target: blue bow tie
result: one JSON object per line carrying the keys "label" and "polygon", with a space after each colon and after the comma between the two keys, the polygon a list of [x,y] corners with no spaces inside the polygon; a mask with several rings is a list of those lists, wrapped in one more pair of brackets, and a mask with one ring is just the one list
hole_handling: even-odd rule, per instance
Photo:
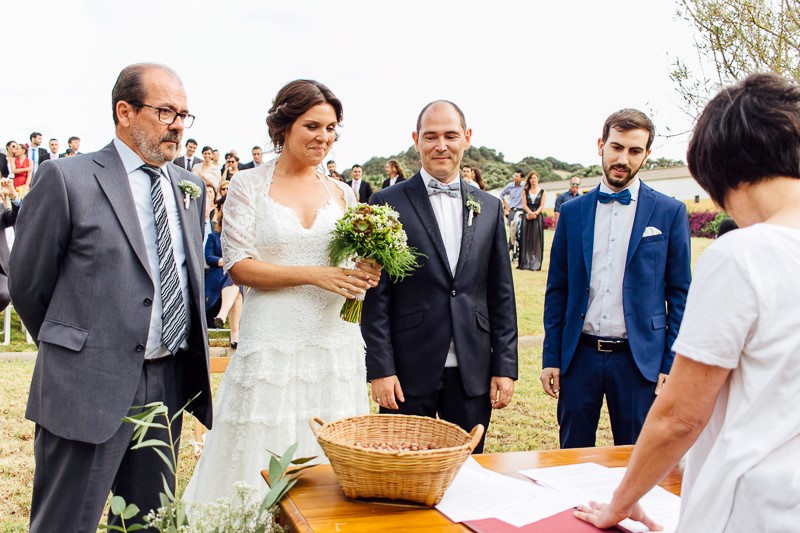
{"label": "blue bow tie", "polygon": [[442,193],[455,198],[460,196],[460,186],[458,180],[449,184],[444,184],[435,179],[431,179],[428,183],[427,188],[428,195],[431,196]]}
{"label": "blue bow tie", "polygon": [[617,193],[606,193],[599,190],[597,196],[599,202],[605,204],[611,202],[616,201],[623,205],[629,205],[632,201],[631,194],[629,189],[625,189]]}

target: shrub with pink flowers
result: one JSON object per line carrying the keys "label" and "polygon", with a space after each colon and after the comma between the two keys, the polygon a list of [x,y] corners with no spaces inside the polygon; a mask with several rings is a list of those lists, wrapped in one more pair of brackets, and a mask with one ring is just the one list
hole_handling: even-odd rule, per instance
{"label": "shrub with pink flowers", "polygon": [[695,212],[689,212],[688,215],[691,237],[697,237],[714,238],[719,224],[713,224],[720,214],[718,211],[699,211]]}

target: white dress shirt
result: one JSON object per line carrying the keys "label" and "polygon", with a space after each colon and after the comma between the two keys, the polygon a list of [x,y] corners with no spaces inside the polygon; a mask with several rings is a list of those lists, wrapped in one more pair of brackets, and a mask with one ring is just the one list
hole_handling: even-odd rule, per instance
{"label": "white dress shirt", "polygon": [[[157,234],[151,192],[151,177],[139,168],[145,163],[134,151],[118,138],[113,141],[128,176],[135,206],[147,253],[150,270],[154,285],[154,292],[149,331],[145,354],[145,359],[154,359],[170,355],[169,351],[161,341],[162,333],[162,302],[160,289],[159,260],[157,250]],[[166,166],[161,166],[162,174],[160,182],[167,212],[174,257],[176,264],[187,317],[187,334],[189,325],[190,305],[189,298],[188,271],[183,237],[177,204]],[[185,339],[180,348],[186,348],[188,345]]]}
{"label": "white dress shirt", "polygon": [[[436,194],[429,197],[431,204],[444,245],[451,273],[455,273],[459,257],[463,228],[463,201],[459,192],[459,197],[452,197],[444,193]],[[445,367],[454,367],[458,366],[454,343],[451,339]],[[430,180],[434,179],[423,167],[420,171],[426,190]],[[451,183],[460,183],[460,175]]]}
{"label": "white dress shirt", "polygon": [[359,191],[362,180],[360,178],[359,180],[353,179],[352,182],[352,188],[355,193],[357,199],[359,199]]}
{"label": "white dress shirt", "polygon": [[37,170],[40,163],[39,156],[39,149],[31,145],[28,149],[28,157],[31,161],[33,166],[28,180],[28,185],[30,185],[31,179]]}
{"label": "white dress shirt", "polygon": [[[640,184],[639,178],[635,178],[627,188],[631,194],[631,203],[627,206],[614,201],[605,204],[598,202],[596,208],[590,288],[588,307],[582,331],[589,334],[604,337],[627,338],[624,313],[622,288],[629,244],[637,207]],[[609,193],[614,192],[602,181],[599,191]]]}

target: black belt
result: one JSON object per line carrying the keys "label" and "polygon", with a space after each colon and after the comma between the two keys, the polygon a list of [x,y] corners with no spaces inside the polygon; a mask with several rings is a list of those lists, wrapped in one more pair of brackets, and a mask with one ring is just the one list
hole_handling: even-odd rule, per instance
{"label": "black belt", "polygon": [[581,332],[580,343],[593,348],[600,352],[630,352],[630,346],[627,339],[619,339],[599,337]]}

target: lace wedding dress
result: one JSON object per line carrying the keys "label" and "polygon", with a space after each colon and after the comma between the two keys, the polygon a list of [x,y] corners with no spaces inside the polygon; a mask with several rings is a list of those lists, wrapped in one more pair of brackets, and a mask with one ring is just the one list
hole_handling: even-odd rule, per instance
{"label": "lace wedding dress", "polygon": [[[368,413],[364,343],[358,325],[346,322],[338,316],[345,298],[328,291],[308,285],[276,290],[248,290],[244,300],[239,347],[226,372],[214,401],[213,429],[207,433],[204,449],[184,495],[186,502],[208,502],[233,495],[235,481],[245,481],[264,494],[269,489],[259,473],[269,465],[269,450],[281,454],[294,442],[300,443],[295,457],[324,456],[308,425],[309,417],[321,417],[325,422]],[[349,206],[357,203],[353,191],[344,184],[320,177],[329,193],[329,202],[319,210],[311,227],[305,228],[294,211],[272,199],[269,193],[275,162],[239,173],[231,183],[225,205],[222,240],[225,269],[246,258],[284,265],[329,265],[327,247],[336,221],[344,214],[340,203],[330,194],[340,187]]]}

